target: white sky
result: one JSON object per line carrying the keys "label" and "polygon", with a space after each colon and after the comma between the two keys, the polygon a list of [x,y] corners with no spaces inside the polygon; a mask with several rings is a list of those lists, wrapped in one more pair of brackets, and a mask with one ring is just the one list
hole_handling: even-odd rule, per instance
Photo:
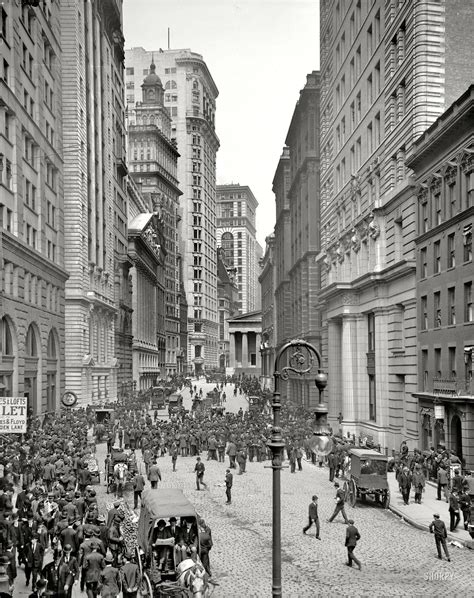
{"label": "white sky", "polygon": [[265,237],[273,232],[275,221],[275,204],[272,189],[272,181],[284,143],[295,105],[306,80],[306,74],[319,68],[319,0],[124,0],[123,9],[125,48],[140,46],[149,51],[167,48],[167,31],[170,27],[171,49],[188,48],[202,55],[219,90],[216,113],[216,131],[221,143],[217,158],[217,183],[223,184],[232,182],[250,186],[259,204],[257,212],[257,238],[265,249]]}

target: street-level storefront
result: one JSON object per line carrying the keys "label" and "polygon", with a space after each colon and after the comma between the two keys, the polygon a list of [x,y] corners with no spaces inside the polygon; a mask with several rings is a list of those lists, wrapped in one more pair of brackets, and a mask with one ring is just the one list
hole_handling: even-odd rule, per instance
{"label": "street-level storefront", "polygon": [[465,469],[474,470],[474,396],[454,396],[434,394],[426,392],[421,392],[412,395],[418,399],[419,409],[419,427],[420,449],[424,450],[443,448],[453,451],[461,460],[465,460]]}

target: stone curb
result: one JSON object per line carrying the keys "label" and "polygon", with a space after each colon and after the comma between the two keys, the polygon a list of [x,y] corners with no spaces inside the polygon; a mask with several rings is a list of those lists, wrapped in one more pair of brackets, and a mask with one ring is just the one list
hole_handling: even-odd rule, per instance
{"label": "stone curb", "polygon": [[[429,527],[416,521],[416,520],[403,514],[400,510],[393,506],[389,505],[388,509],[403,520],[412,526],[422,531],[429,532]],[[454,536],[448,532],[447,538],[448,542],[456,542],[460,544],[469,549],[474,550],[474,540],[467,540],[461,539],[456,536]]]}

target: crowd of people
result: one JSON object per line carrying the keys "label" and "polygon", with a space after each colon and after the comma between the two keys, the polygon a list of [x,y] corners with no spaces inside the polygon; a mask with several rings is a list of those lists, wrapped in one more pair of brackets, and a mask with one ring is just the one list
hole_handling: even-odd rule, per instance
{"label": "crowd of people", "polygon": [[[264,461],[272,457],[267,445],[272,429],[269,392],[260,390],[256,378],[218,379],[215,389],[221,398],[226,394],[227,384],[232,381],[236,392],[255,397],[255,408],[217,414],[208,410],[178,411],[165,420],[153,419],[146,396],[134,392],[108,407],[113,408],[115,418],[97,425],[93,409],[77,409],[30,420],[27,434],[3,443],[0,453],[0,591],[12,596],[18,568],[23,566],[27,585],[38,595],[48,591],[61,598],[71,597],[73,584],[78,582],[90,598],[97,596],[100,588],[102,596],[116,596],[121,589],[125,598],[133,597],[140,581],[138,566],[125,544],[122,513],[117,507],[110,510],[106,518],[100,513],[89,467],[95,441],[106,441],[110,453],[114,444],[133,453],[139,449],[145,468],[145,475],[155,487],[161,476],[158,464],[159,457],[171,457],[174,472],[180,457],[193,456],[197,458],[195,469],[197,489],[204,485],[205,460],[228,461],[225,477],[227,503],[231,503],[232,469],[239,475],[245,475],[247,461]],[[466,529],[470,522],[470,505],[474,497],[474,478],[461,475],[462,462],[451,452],[442,449],[423,453],[417,450],[411,453],[403,443],[399,453],[390,460],[390,467],[394,468],[404,500],[408,502],[413,488],[416,502],[421,502],[426,479],[438,480],[438,499],[449,502],[452,530],[457,526],[462,512]],[[291,473],[303,470],[303,457],[322,467],[326,461],[330,481],[343,476],[349,464],[349,439],[335,438],[334,451],[327,457],[314,454],[310,441],[313,434],[314,414],[288,400],[281,408],[281,426]],[[141,472],[136,478],[140,483],[134,485],[134,507],[138,509],[145,480]],[[207,526],[200,531],[211,539],[201,561],[210,575],[209,551],[212,546],[211,530]],[[189,380],[175,380],[178,389],[186,385],[197,392]],[[157,533],[164,532],[177,523],[170,520]],[[455,463],[460,471],[451,475]],[[48,549],[51,557],[44,559]],[[97,437],[91,439],[91,429]]]}

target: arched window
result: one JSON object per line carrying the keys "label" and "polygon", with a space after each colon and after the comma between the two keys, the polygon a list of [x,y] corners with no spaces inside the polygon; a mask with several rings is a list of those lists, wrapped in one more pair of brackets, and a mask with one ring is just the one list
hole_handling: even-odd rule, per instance
{"label": "arched window", "polygon": [[38,355],[36,337],[36,335],[33,327],[30,325],[26,336],[25,349],[26,355],[30,357],[37,357]]}
{"label": "arched window", "polygon": [[9,324],[5,316],[0,321],[0,355],[5,356],[13,356],[13,345],[11,332]]}
{"label": "arched window", "polygon": [[194,90],[198,90],[199,88],[198,82],[199,81],[195,80],[193,82],[193,88]]}
{"label": "arched window", "polygon": [[47,352],[47,357],[51,359],[55,359],[57,355],[56,352],[56,344],[53,332],[54,331],[50,331],[48,339]]}
{"label": "arched window", "polygon": [[155,117],[152,113],[152,115],[150,115],[149,119],[150,125],[154,125],[155,123]]}
{"label": "arched window", "polygon": [[234,238],[233,234],[229,232],[224,232],[221,238],[221,244],[224,254],[224,261],[227,266],[234,266]]}

